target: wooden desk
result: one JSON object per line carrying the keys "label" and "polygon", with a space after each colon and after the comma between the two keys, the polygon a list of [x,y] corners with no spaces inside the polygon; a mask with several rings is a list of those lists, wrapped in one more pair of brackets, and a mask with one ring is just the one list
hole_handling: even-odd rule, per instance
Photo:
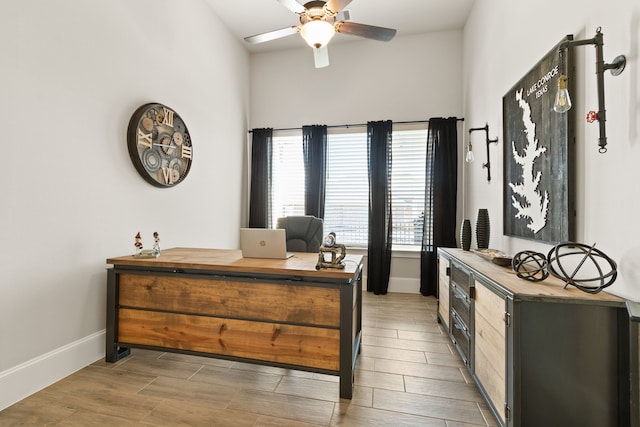
{"label": "wooden desk", "polygon": [[108,269],[107,306],[106,362],[114,362],[130,353],[129,347],[144,348],[237,360],[336,375],[340,376],[340,397],[351,399],[355,364],[360,348],[362,321],[362,256],[347,255],[345,270],[330,269],[316,270],[317,253],[295,253],[293,257],[285,260],[247,259],[237,250],[175,248],[162,251],[160,258],[142,259],[126,256],[106,259],[114,267]]}

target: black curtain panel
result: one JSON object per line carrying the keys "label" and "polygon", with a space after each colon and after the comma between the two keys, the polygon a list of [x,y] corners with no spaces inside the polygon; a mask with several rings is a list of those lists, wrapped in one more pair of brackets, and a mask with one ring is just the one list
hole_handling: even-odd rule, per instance
{"label": "black curtain panel", "polygon": [[377,295],[387,293],[389,279],[392,249],[392,217],[391,194],[391,169],[392,121],[387,121],[367,122],[367,129],[369,184],[369,219],[367,273],[367,290]]}
{"label": "black curtain panel", "polygon": [[421,256],[421,278],[420,290],[423,295],[437,295],[437,247],[456,247],[456,211],[457,189],[457,117],[450,118],[433,118],[429,120],[427,144],[425,203],[425,218],[423,226],[423,238]]}
{"label": "black curtain panel", "polygon": [[325,186],[326,155],[327,137],[327,125],[313,125],[311,126],[303,126],[303,148],[305,175],[305,214],[314,216],[320,218],[324,218]]}
{"label": "black curtain panel", "polygon": [[251,180],[250,195],[249,218],[249,227],[256,228],[267,228],[269,223],[270,197],[271,171],[271,157],[273,129],[271,128],[252,129],[251,166]]}

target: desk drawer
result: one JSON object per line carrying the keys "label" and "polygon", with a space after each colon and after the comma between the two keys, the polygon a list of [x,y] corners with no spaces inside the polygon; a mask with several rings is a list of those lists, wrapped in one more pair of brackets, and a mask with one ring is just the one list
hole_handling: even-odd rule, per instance
{"label": "desk drawer", "polygon": [[336,327],[340,326],[340,293],[338,288],[303,286],[292,284],[279,284],[254,281],[248,282],[231,280],[169,275],[120,274],[118,306],[122,307],[169,311],[173,312],[283,322]]}
{"label": "desk drawer", "polygon": [[117,341],[123,345],[129,344],[181,350],[266,361],[283,364],[296,365],[334,371],[339,370],[340,330],[281,324],[269,322],[255,322],[214,317],[130,309],[118,310],[119,322]]}

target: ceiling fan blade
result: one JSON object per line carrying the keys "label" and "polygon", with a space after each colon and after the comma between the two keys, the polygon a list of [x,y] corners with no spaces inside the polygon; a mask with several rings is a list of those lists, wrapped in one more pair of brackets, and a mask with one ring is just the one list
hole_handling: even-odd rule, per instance
{"label": "ceiling fan blade", "polygon": [[396,30],[388,28],[356,23],[352,22],[338,21],[335,25],[337,32],[344,34],[352,35],[380,41],[390,41],[396,35]]}
{"label": "ceiling fan blade", "polygon": [[295,34],[298,32],[298,27],[293,26],[277,30],[268,32],[256,35],[245,37],[244,40],[248,43],[255,44],[273,40]]}
{"label": "ceiling fan blade", "polygon": [[350,4],[352,0],[328,0],[325,6],[326,8],[327,9],[335,14],[336,14],[349,4]]}
{"label": "ceiling fan blade", "polygon": [[314,54],[314,58],[315,68],[321,68],[325,67],[329,65],[329,61],[328,50],[327,46],[323,46],[325,47],[317,48],[313,48]]}
{"label": "ceiling fan blade", "polygon": [[295,0],[277,0],[279,3],[293,12],[297,14],[301,14],[301,13],[305,12],[306,8]]}

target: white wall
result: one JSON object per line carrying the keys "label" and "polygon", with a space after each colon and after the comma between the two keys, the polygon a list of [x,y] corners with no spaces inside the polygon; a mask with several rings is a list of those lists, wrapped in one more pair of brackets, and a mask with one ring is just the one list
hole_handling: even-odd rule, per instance
{"label": "white wall", "polygon": [[[413,36],[397,36],[390,44],[351,37],[353,41],[329,45],[330,67],[315,70],[312,51],[300,40],[301,49],[254,54],[251,59],[251,127],[291,128],[309,124],[341,125],[365,123],[370,120],[389,120],[397,121],[426,120],[432,117],[462,116],[462,31],[449,31]],[[419,259],[417,253],[396,253],[392,261],[389,292],[419,292]]]}
{"label": "white wall", "polygon": [[251,59],[251,127],[300,127],[307,124],[339,125],[389,119],[394,121],[425,120],[434,117],[460,116],[462,111],[461,91],[462,31],[451,31],[413,36],[398,36],[389,44],[339,34],[335,37],[350,37],[353,41],[329,45],[330,67],[315,69],[312,51],[300,40],[301,48],[277,52],[254,54]]}
{"label": "white wall", "polygon": [[549,0],[541,0],[534,3],[478,0],[464,30],[464,111],[466,127],[477,127],[489,123],[492,137],[500,136],[498,147],[491,145],[492,181],[488,184],[480,162],[485,161],[484,148],[476,152],[477,161],[470,167],[464,166],[465,182],[464,217],[475,221],[478,208],[488,208],[491,219],[491,247],[513,254],[525,249],[547,252],[553,247],[532,241],[502,236],[502,197],[502,153],[504,141],[502,133],[502,96],[522,77],[566,34],[574,34],[576,39],[592,38],[600,25],[604,36],[604,60],[610,63],[618,54],[626,54],[628,62],[626,70],[618,78],[605,73],[608,149],[606,154],[598,154],[598,124],[587,124],[584,118],[588,110],[598,110],[595,77],[595,51],[592,45],[573,49],[577,57],[577,91],[572,95],[576,116],[577,241],[588,244],[597,243],[597,247],[618,262],[619,279],[606,291],[640,301],[640,225],[638,221],[640,169],[636,161],[640,156],[640,76],[638,59],[640,40],[640,4],[635,0],[617,0],[606,2],[592,0],[560,2]]}
{"label": "white wall", "polygon": [[[106,258],[133,253],[133,237],[140,230],[147,248],[152,245],[151,233],[159,231],[162,246],[237,247],[237,232],[241,219],[242,161],[246,145],[249,108],[249,56],[240,42],[234,40],[203,0],[112,0],[107,2],[23,0],[3,3],[0,19],[0,38],[3,42],[0,63],[0,116],[2,120],[3,182],[0,188],[0,391],[0,409],[78,368],[104,356]],[[126,147],[126,129],[130,116],[139,105],[155,101],[173,107],[185,121],[193,139],[193,165],[186,181],[171,189],[158,189],[148,184],[134,171]]]}

